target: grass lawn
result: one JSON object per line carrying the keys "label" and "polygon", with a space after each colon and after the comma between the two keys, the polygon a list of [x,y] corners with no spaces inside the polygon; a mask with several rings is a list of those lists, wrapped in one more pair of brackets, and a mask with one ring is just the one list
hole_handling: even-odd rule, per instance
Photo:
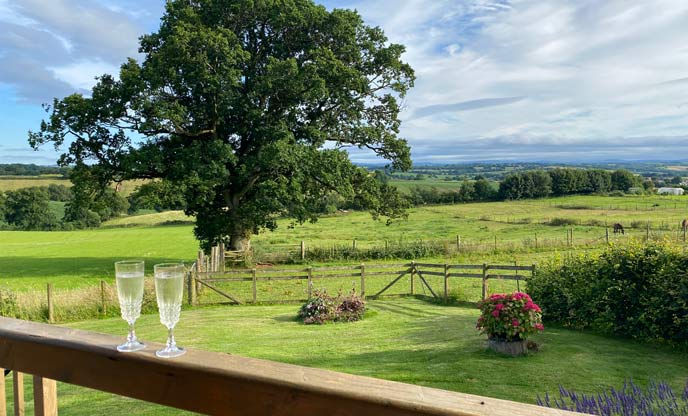
{"label": "grass lawn", "polygon": [[[688,376],[688,353],[660,345],[654,345],[558,328],[547,328],[545,333],[533,338],[542,345],[539,353],[521,358],[504,357],[485,350],[485,339],[474,328],[478,313],[474,307],[441,306],[410,298],[369,302],[369,315],[359,323],[304,326],[294,320],[296,305],[216,307],[184,311],[176,333],[181,346],[235,354],[321,368],[457,391],[530,403],[534,403],[536,395],[556,391],[560,384],[577,391],[589,392],[622,384],[626,377],[644,385],[650,379],[668,381],[675,390],[681,391]],[[64,384],[58,386],[60,413],[67,415],[159,415],[176,414],[170,409]],[[121,335],[126,333],[126,325],[120,318],[72,323],[70,327]],[[164,342],[165,332],[156,315],[144,315],[137,324],[137,332],[142,339]]]}

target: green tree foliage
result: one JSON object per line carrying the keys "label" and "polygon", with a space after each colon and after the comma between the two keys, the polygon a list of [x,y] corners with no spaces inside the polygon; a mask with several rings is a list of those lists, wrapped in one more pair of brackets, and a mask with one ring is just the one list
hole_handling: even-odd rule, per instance
{"label": "green tree foliage", "polygon": [[[102,187],[111,181],[139,178],[163,178],[183,191],[187,214],[197,216],[195,233],[205,247],[223,240],[235,249],[246,249],[250,235],[262,229],[275,229],[277,216],[288,216],[299,222],[317,219],[321,197],[333,191],[370,209],[374,215],[403,216],[404,200],[392,189],[350,162],[344,149],[351,146],[368,149],[391,162],[391,168],[403,170],[410,168],[410,150],[405,140],[399,138],[399,100],[413,84],[414,70],[400,59],[405,47],[389,43],[381,28],[366,26],[358,12],[338,9],[330,11],[307,0],[168,0],[159,30],[140,39],[141,64],[131,59],[122,65],[118,79],[109,75],[101,76],[88,98],[77,93],[48,105],[49,118],[28,138],[33,146],[49,143],[59,146],[70,140],[69,149],[60,159],[60,165],[74,165],[81,180],[88,179]],[[131,135],[146,137],[138,147],[132,143]]]}
{"label": "green tree foliage", "polygon": [[480,201],[488,201],[496,199],[497,195],[497,191],[494,187],[491,182],[486,179],[481,177],[474,182],[473,185],[475,193],[475,200]]}
{"label": "green tree foliage", "polygon": [[637,184],[637,179],[635,175],[631,172],[622,168],[611,173],[611,182],[612,190],[617,190],[625,192]]}
{"label": "green tree foliage", "polygon": [[183,197],[183,193],[169,182],[165,181],[157,181],[144,184],[140,186],[128,197],[129,207],[129,213],[133,213],[142,209],[152,209],[159,212],[167,210],[183,210],[185,206]]}
{"label": "green tree foliage", "polygon": [[49,184],[47,187],[48,196],[51,201],[68,202],[72,197],[72,193],[69,187],[59,184]]}
{"label": "green tree foliage", "polygon": [[7,192],[5,197],[4,208],[4,213],[5,221],[9,224],[23,230],[52,230],[58,227],[58,221],[54,214],[50,209],[48,195],[47,191],[44,188],[32,187]]}

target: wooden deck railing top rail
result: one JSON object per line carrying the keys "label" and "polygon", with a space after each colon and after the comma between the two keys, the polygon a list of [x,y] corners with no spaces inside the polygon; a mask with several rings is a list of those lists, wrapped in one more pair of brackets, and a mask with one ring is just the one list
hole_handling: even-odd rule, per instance
{"label": "wooden deck railing top rail", "polygon": [[115,347],[122,339],[113,336],[0,317],[0,367],[182,409],[216,415],[374,415],[490,415],[494,416],[575,415],[569,412],[495,399],[287,364],[191,349],[186,355],[173,359],[155,358],[154,351],[161,345],[148,342],[145,350],[134,353],[118,353]]}

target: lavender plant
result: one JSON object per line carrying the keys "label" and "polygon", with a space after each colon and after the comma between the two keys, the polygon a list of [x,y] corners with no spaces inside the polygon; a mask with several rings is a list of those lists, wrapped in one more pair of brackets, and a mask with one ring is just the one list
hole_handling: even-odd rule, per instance
{"label": "lavender plant", "polygon": [[610,390],[588,395],[566,390],[563,386],[559,386],[559,397],[551,397],[546,392],[544,398],[537,396],[537,404],[544,407],[548,407],[602,416],[688,416],[688,380],[681,395],[677,396],[666,382],[660,382],[650,381],[645,391],[630,380],[626,380],[620,390],[612,388]]}

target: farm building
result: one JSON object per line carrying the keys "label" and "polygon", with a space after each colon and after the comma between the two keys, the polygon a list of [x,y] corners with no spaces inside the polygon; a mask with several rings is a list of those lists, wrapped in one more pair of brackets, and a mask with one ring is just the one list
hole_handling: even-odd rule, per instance
{"label": "farm building", "polygon": [[683,195],[684,193],[684,189],[682,188],[666,187],[662,187],[657,189],[657,193],[659,194],[672,195]]}

